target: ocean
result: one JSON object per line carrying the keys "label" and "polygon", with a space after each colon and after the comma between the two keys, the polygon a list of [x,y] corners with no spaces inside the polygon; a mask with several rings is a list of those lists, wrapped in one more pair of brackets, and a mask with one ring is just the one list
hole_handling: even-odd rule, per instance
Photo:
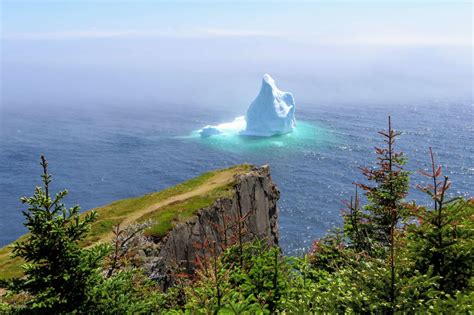
{"label": "ocean", "polygon": [[272,175],[281,192],[280,209],[280,235],[282,248],[286,254],[299,254],[306,250],[314,240],[325,235],[329,229],[341,226],[341,209],[354,191],[354,182],[363,181],[358,167],[374,165],[375,161],[374,147],[384,145],[377,131],[387,128],[387,117],[391,114],[394,128],[403,132],[395,146],[409,157],[406,168],[414,173],[411,182],[412,190],[408,198],[424,203],[430,201],[414,187],[427,181],[416,172],[429,166],[428,147],[433,147],[438,163],[443,165],[444,173],[454,182],[450,191],[453,195],[473,196],[474,157],[473,132],[474,111],[471,102],[455,102],[409,103],[398,104],[325,104],[297,103],[297,129],[292,134],[266,139],[244,138],[238,136],[203,139],[196,135],[196,130],[206,125],[226,122],[245,113],[235,109],[204,107],[191,104],[135,104],[131,105],[71,104],[64,106],[7,106],[1,110],[0,144],[0,246],[10,243],[25,232],[22,213],[25,208],[19,201],[19,197],[32,195],[35,186],[40,184],[40,155],[45,154],[49,162],[53,180],[53,192],[66,188],[71,192],[65,200],[67,206],[78,204],[85,210],[120,199],[136,196],[163,189],[207,171],[246,162],[258,165],[267,164],[271,165]]}

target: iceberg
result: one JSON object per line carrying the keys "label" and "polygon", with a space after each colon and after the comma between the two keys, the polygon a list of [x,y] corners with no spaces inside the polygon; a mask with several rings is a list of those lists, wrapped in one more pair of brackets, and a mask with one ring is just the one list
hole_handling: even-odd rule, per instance
{"label": "iceberg", "polygon": [[268,137],[270,136],[292,132],[296,125],[295,114],[295,104],[294,99],[291,93],[280,91],[276,86],[275,81],[266,73],[263,77],[261,89],[258,95],[248,108],[246,116],[246,129],[240,133],[243,135]]}
{"label": "iceberg", "polygon": [[268,137],[292,132],[296,125],[295,112],[295,104],[294,99],[291,93],[280,91],[276,86],[275,82],[269,74],[264,74],[259,94],[250,105],[247,110],[246,116],[240,116],[234,119],[234,121],[217,125],[208,125],[197,131],[203,137],[208,137],[218,135],[233,134],[249,136]]}
{"label": "iceberg", "polygon": [[235,117],[234,121],[228,123],[224,123],[217,125],[208,125],[204,127],[197,132],[203,137],[208,137],[216,135],[229,134],[237,134],[246,129],[246,121],[244,116],[240,116],[236,118]]}

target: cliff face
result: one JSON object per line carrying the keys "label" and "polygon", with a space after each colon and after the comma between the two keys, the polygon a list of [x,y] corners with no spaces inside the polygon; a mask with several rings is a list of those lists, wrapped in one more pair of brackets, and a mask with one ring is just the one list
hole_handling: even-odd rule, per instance
{"label": "cliff face", "polygon": [[253,170],[245,174],[236,175],[236,180],[230,197],[216,200],[212,206],[201,209],[195,215],[185,222],[178,224],[163,239],[153,242],[148,248],[141,252],[143,266],[150,277],[159,281],[165,289],[173,284],[176,273],[181,272],[193,273],[196,265],[196,257],[202,258],[211,253],[219,253],[227,247],[241,241],[247,241],[257,237],[266,239],[269,244],[277,246],[279,241],[278,226],[278,211],[277,202],[279,198],[279,192],[271,177],[269,165],[252,169]]}

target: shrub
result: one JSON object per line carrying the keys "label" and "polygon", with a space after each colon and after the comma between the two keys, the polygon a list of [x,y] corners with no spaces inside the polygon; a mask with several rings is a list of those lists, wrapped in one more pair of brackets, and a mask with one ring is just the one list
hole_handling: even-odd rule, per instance
{"label": "shrub", "polygon": [[79,307],[85,300],[92,287],[97,284],[99,277],[99,270],[101,259],[107,254],[107,249],[104,245],[85,250],[79,244],[89,230],[90,225],[96,218],[97,214],[93,211],[88,213],[82,220],[79,214],[80,207],[77,206],[67,209],[61,200],[68,194],[67,190],[60,191],[53,199],[49,192],[49,185],[51,181],[51,176],[48,172],[48,163],[42,155],[41,162],[43,169],[42,180],[44,184],[44,188],[36,187],[34,196],[20,198],[23,203],[29,205],[28,210],[23,212],[26,219],[25,225],[30,232],[25,240],[13,244],[13,256],[22,258],[27,262],[23,266],[25,274],[23,278],[13,279],[10,283],[10,289],[16,292],[26,292],[32,296],[26,303],[27,308],[34,311],[43,311],[51,309],[58,313],[69,312]]}

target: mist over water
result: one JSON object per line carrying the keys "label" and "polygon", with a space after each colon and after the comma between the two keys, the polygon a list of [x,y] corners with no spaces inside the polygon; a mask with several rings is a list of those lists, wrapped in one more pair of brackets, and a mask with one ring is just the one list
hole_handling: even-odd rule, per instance
{"label": "mist over water", "polygon": [[448,102],[470,101],[473,84],[471,77],[472,69],[471,46],[447,45],[373,45],[313,44],[286,38],[258,37],[253,38],[142,38],[46,40],[26,40],[10,39],[2,40],[2,106],[59,104],[69,106],[79,102],[84,106],[95,106],[106,107],[118,104],[131,108],[140,104],[155,104],[160,107],[166,104],[187,104],[207,110],[239,109],[242,114],[257,93],[262,75],[268,73],[273,76],[283,90],[292,92],[297,103],[322,104],[362,104],[366,105],[409,102],[426,103],[436,101]]}

